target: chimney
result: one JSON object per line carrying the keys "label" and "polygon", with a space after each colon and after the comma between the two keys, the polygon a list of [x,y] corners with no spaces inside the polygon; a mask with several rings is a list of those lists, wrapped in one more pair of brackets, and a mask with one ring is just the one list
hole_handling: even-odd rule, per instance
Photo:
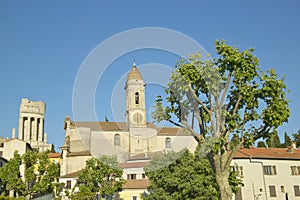
{"label": "chimney", "polygon": [[288,152],[293,153],[295,152],[296,148],[296,144],[294,142],[291,144],[292,145],[288,147]]}

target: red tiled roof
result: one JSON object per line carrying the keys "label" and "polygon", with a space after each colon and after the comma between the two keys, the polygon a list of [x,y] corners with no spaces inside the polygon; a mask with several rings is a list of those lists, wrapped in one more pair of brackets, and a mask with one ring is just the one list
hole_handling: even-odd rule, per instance
{"label": "red tiled roof", "polygon": [[124,189],[145,189],[149,186],[150,182],[148,179],[135,179],[133,180],[127,180],[127,181],[124,186]]}
{"label": "red tiled roof", "polygon": [[141,153],[134,156],[132,156],[128,159],[131,160],[142,160],[144,159],[149,160],[155,156],[156,155],[163,155],[163,152],[148,152],[146,153]]}
{"label": "red tiled roof", "polygon": [[149,164],[149,162],[133,162],[131,163],[120,163],[120,165],[123,169],[126,168],[140,168],[145,166]]}
{"label": "red tiled roof", "polygon": [[87,127],[93,129],[91,130],[112,131],[128,131],[128,128],[125,122],[71,122],[71,126],[76,127]]}
{"label": "red tiled roof", "polygon": [[91,156],[91,155],[90,151],[83,151],[79,152],[70,152],[68,155],[68,157],[77,156]]}
{"label": "red tiled roof", "polygon": [[80,173],[82,170],[81,170],[74,172],[64,175],[58,178],[77,178]]}
{"label": "red tiled roof", "polygon": [[158,128],[158,135],[165,136],[189,136],[189,134],[184,132],[184,129],[176,127],[164,127],[162,128]]}
{"label": "red tiled roof", "polygon": [[[77,127],[77,128],[81,127],[85,127],[89,128],[93,130],[106,131],[129,131],[129,129],[126,123],[127,122],[76,122],[72,121],[71,124],[71,125],[73,128]],[[150,122],[147,122],[147,127],[150,128],[156,129],[158,131],[158,135],[165,136],[188,136],[189,134],[184,132],[184,129],[176,127],[158,127],[154,124]]]}
{"label": "red tiled roof", "polygon": [[292,150],[285,148],[251,148],[249,149],[241,149],[236,153],[234,157],[235,159],[239,159],[246,158],[246,159],[250,158],[269,159],[274,159],[293,160],[300,160],[300,150],[296,149]]}
{"label": "red tiled roof", "polygon": [[48,157],[51,158],[58,158],[62,155],[61,154],[57,152],[55,153],[48,153]]}

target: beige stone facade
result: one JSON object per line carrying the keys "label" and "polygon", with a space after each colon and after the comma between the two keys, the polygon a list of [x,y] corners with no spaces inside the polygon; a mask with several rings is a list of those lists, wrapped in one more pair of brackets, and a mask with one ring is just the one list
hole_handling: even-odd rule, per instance
{"label": "beige stone facade", "polygon": [[[46,104],[40,101],[38,102],[33,102],[26,98],[22,98],[20,106],[19,120],[18,135],[18,139],[22,140],[29,143],[30,144],[32,148],[36,148],[37,149],[41,152],[43,151],[50,150],[54,147],[53,146],[47,142],[47,134],[44,133],[44,125]],[[16,136],[15,130],[13,130],[12,133],[12,138],[15,138]]]}

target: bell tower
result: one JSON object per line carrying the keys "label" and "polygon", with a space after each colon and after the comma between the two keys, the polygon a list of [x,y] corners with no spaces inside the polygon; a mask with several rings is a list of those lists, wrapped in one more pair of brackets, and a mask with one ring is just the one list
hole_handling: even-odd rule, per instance
{"label": "bell tower", "polygon": [[140,73],[137,68],[135,62],[134,62],[131,70],[128,75],[125,88],[126,92],[126,120],[129,127],[146,127],[146,119],[145,98],[145,84]]}

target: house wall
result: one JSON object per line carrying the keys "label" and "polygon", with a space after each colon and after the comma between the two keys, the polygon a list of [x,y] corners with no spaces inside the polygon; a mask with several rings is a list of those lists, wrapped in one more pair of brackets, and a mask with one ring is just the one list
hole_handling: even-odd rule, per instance
{"label": "house wall", "polygon": [[[86,164],[86,161],[90,158],[92,157],[90,156],[73,156],[71,157],[67,157],[66,171],[64,175],[67,174],[69,174],[80,170],[84,168]],[[65,162],[64,159],[63,162]],[[63,175],[62,173],[61,175]]]}
{"label": "house wall", "polygon": [[119,197],[122,199],[127,200],[132,200],[133,198],[133,196],[137,196],[137,200],[141,200],[141,194],[143,194],[145,190],[143,189],[127,189],[119,193]]}
{"label": "house wall", "polygon": [[3,157],[8,160],[14,157],[14,152],[17,150],[20,155],[21,155],[25,154],[28,149],[28,147],[27,143],[18,139],[11,139],[13,140],[9,140],[5,142],[4,141],[3,153]]}
{"label": "house wall", "polygon": [[[284,199],[287,192],[289,199],[300,200],[300,196],[295,196],[294,185],[300,185],[300,175],[291,175],[291,170],[290,166],[300,166],[300,160],[286,160],[256,159],[252,159],[250,162],[250,159],[234,159],[231,164],[233,166],[243,166],[243,177],[244,187],[242,187],[242,199],[246,200],[249,199],[255,199],[255,197],[259,197],[256,199],[261,199],[280,200]],[[263,168],[262,166],[267,166],[265,165],[276,166],[276,175],[264,175]],[[276,193],[276,197],[270,197],[269,186],[275,186]],[[284,188],[284,192],[280,191],[282,186]]]}

